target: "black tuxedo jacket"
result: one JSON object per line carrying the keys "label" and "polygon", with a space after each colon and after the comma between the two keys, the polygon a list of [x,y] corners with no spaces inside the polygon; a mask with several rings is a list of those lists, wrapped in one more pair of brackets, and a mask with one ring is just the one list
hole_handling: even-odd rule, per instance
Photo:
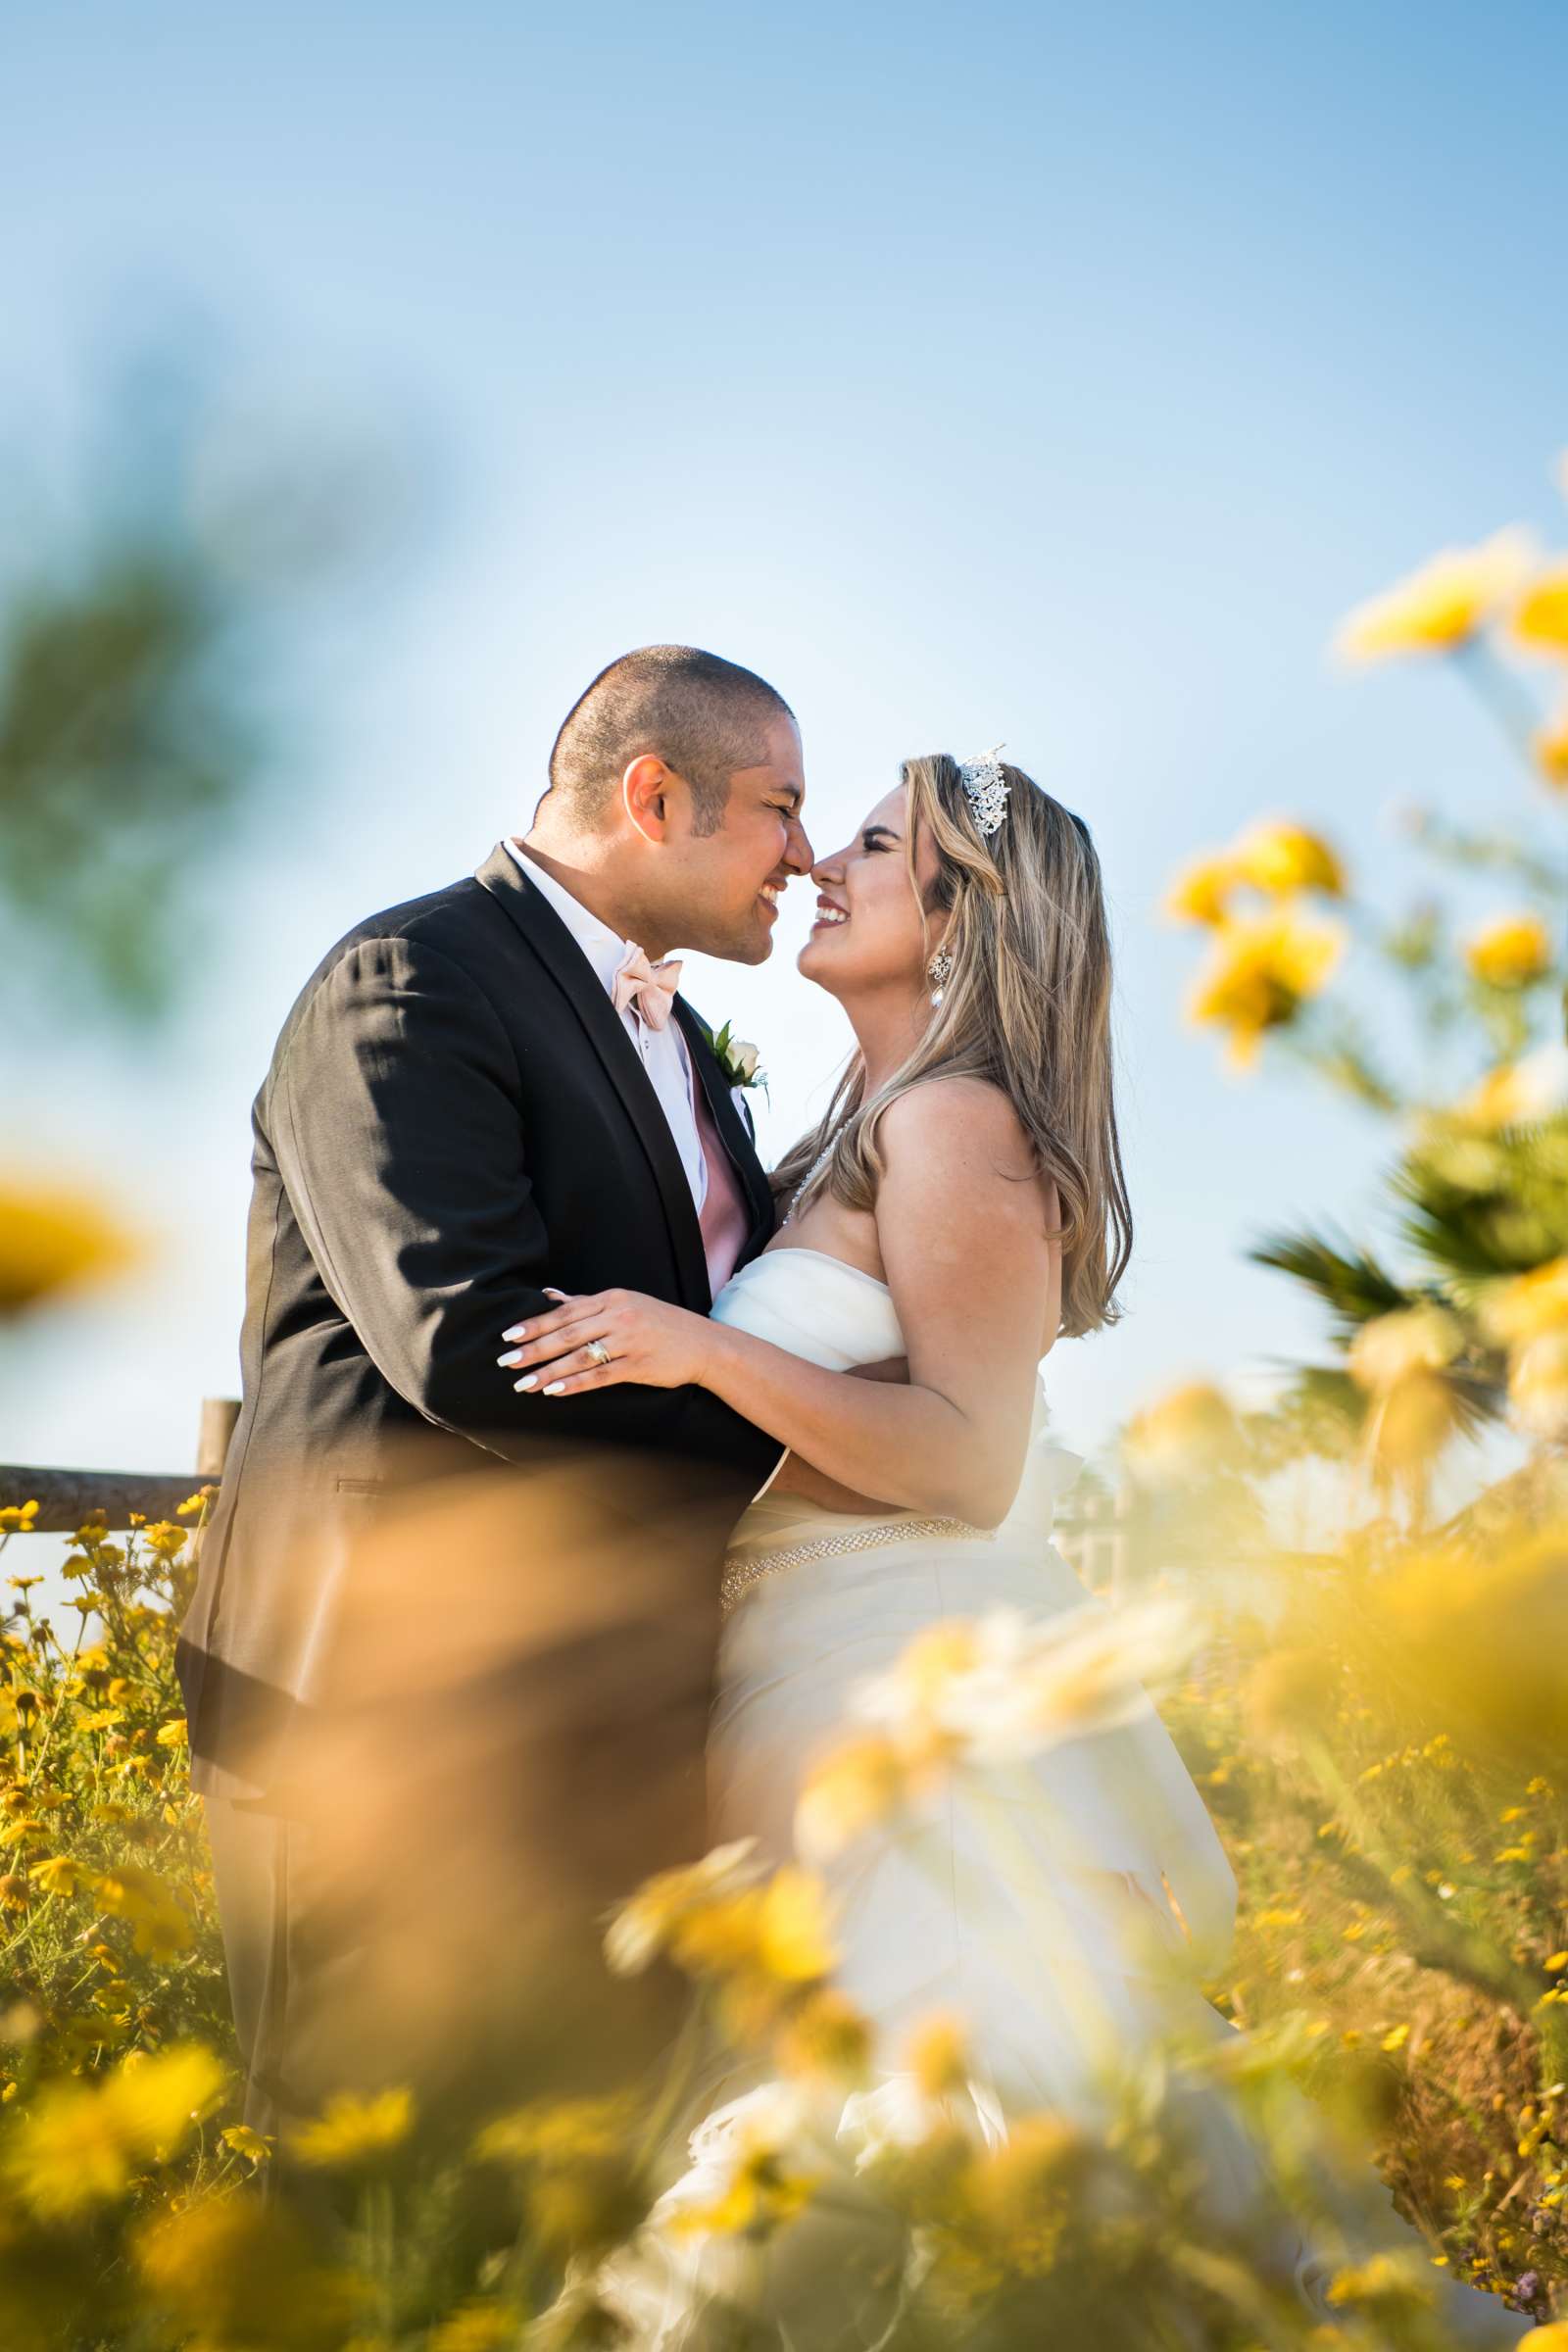
{"label": "black tuxedo jacket", "polygon": [[[416,1433],[443,1432],[460,1462],[528,1464],[580,1448],[605,1480],[623,1477],[640,1452],[689,1475],[694,1511],[711,1548],[778,1459],[778,1444],[703,1391],[619,1387],[561,1400],[518,1395],[496,1361],[508,1323],[548,1308],[541,1285],[577,1293],[623,1285],[704,1313],[711,1302],[702,1236],[688,1182],[661,1104],[610,997],[555,912],[501,844],[472,877],[368,919],[331,949],[293,1005],[255,1107],[241,1412],[177,1650],[198,1788],[255,1798],[286,1771],[287,1736],[309,1690],[331,1569],[304,1570],[325,1514],[383,1483],[392,1457]],[[678,997],[674,1010],[752,1212],[748,1258],[774,1228],[768,1184],[701,1021]]]}

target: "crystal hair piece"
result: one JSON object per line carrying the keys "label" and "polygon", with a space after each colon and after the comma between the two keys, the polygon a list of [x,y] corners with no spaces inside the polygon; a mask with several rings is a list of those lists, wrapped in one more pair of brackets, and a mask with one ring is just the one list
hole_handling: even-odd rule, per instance
{"label": "crystal hair piece", "polygon": [[986,754],[959,764],[959,774],[974,822],[982,835],[988,837],[1000,828],[1006,814],[1010,788],[1003,773],[997,755],[1005,746],[999,744]]}

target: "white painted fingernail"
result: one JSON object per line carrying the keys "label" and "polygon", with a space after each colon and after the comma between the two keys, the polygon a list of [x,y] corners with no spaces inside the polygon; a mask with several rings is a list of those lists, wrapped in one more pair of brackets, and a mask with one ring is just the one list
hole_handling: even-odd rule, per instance
{"label": "white painted fingernail", "polygon": [[568,1299],[570,1296],[562,1291],[545,1286],[543,1295],[563,1300]]}
{"label": "white painted fingernail", "polygon": [[537,1375],[529,1374],[514,1383],[514,1390],[518,1392],[525,1392],[533,1390],[537,1385]]}
{"label": "white painted fingernail", "polygon": [[550,1396],[558,1396],[564,1390],[565,1382],[557,1382],[546,1386],[543,1394]]}
{"label": "white painted fingernail", "polygon": [[525,1323],[520,1323],[503,1331],[501,1335],[504,1341],[514,1342],[522,1340],[526,1335],[527,1327]]}
{"label": "white painted fingernail", "polygon": [[521,1360],[521,1349],[514,1349],[501,1355],[496,1359],[499,1365],[504,1368],[515,1368]]}

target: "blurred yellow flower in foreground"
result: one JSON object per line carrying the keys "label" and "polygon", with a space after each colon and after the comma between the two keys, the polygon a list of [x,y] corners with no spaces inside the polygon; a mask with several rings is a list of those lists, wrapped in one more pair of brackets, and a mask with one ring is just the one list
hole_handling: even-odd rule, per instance
{"label": "blurred yellow flower in foreground", "polygon": [[1228,852],[1206,854],[1194,858],[1179,870],[1164,900],[1165,912],[1174,919],[1213,925],[1223,921],[1231,895],[1239,879],[1233,858]]}
{"label": "blurred yellow flower in foreground", "polygon": [[134,2051],[101,2082],[63,2081],[46,2084],[23,2111],[4,2148],[4,2169],[15,2190],[41,2217],[64,2220],[122,2193],[138,2163],[169,2160],[196,2122],[212,2112],[225,2093],[225,2074],[215,2054],[193,2043],[152,2055]]}
{"label": "blurred yellow flower in foreground", "polygon": [[1538,573],[1525,588],[1510,616],[1513,633],[1525,646],[1560,657],[1568,655],[1568,559],[1564,559]]}
{"label": "blurred yellow flower in foreground", "polygon": [[1212,1025],[1228,1032],[1227,1058],[1233,1068],[1246,1070],[1255,1062],[1261,1038],[1268,1029],[1294,1021],[1303,1003],[1325,987],[1343,954],[1344,934],[1338,925],[1308,921],[1290,911],[1227,919],[1215,929],[1207,962],[1198,976],[1188,1001],[1188,1017],[1197,1026]]}
{"label": "blurred yellow flower in foreground", "polygon": [[296,2128],[290,2137],[290,2149],[301,2162],[318,2168],[354,2167],[380,2157],[405,2141],[414,2126],[413,2094],[405,2087],[393,2087],[366,2099],[348,2091],[328,2098],[319,2117]]}
{"label": "blurred yellow flower in foreground", "polygon": [[1288,897],[1305,889],[1336,897],[1344,897],[1346,884],[1343,866],[1334,849],[1318,834],[1289,819],[1278,818],[1261,820],[1242,835],[1232,855],[1238,877],[1273,897]]}
{"label": "blurred yellow flower in foreground", "polygon": [[1440,1369],[1452,1361],[1464,1345],[1464,1328],[1457,1318],[1440,1306],[1424,1304],[1376,1316],[1358,1329],[1348,1351],[1347,1368],[1358,1385],[1375,1392],[1387,1392],[1413,1373]]}
{"label": "blurred yellow flower in foreground", "polygon": [[1516,1349],[1510,1357],[1509,1397],[1515,1419],[1521,1427],[1548,1441],[1568,1440],[1568,1327],[1541,1335]]}
{"label": "blurred yellow flower in foreground", "polygon": [[1093,1601],[1039,1621],[1007,1607],[932,1626],[914,1638],[889,1668],[862,1681],[850,1695],[849,1714],[871,1727],[871,1741],[853,1737],[823,1757],[807,1779],[796,1812],[796,1845],[812,1859],[829,1859],[924,1789],[946,1769],[1010,1766],[1063,1742],[1135,1720],[1149,1705],[1145,1685],[1177,1673],[1202,1639],[1201,1620],[1182,1601],[1157,1597],[1114,1611]]}
{"label": "blurred yellow flower in foreground", "polygon": [[20,1313],[46,1298],[122,1272],[135,1254],[133,1243],[95,1200],[64,1190],[25,1186],[11,1180],[0,1182],[0,1315]]}
{"label": "blurred yellow flower in foreground", "polygon": [[1533,912],[1523,912],[1495,919],[1472,935],[1465,948],[1466,963],[1472,975],[1486,985],[1501,989],[1523,987],[1550,970],[1553,954],[1551,937],[1544,920]]}
{"label": "blurred yellow flower in foreground", "polygon": [[1446,1731],[1467,1749],[1484,1751],[1524,1775],[1559,1765],[1568,1743],[1568,1688],[1560,1664],[1568,1640],[1568,1528],[1554,1527],[1516,1543],[1494,1539],[1472,1550],[1454,1545],[1414,1553],[1362,1589],[1351,1634],[1386,1681],[1400,1690],[1413,1724],[1425,1720]]}
{"label": "blurred yellow flower in foreground", "polygon": [[1474,547],[1444,550],[1386,591],[1356,607],[1342,623],[1335,637],[1335,650],[1347,660],[1367,661],[1413,654],[1449,652],[1466,641],[1509,605],[1528,576],[1534,558],[1529,533],[1509,528]]}
{"label": "blurred yellow flower in foreground", "polygon": [[134,2242],[139,2271],[156,2303],[177,2316],[180,2342],[217,2352],[240,2345],[287,2346],[290,2352],[336,2352],[351,2339],[354,2321],[370,2302],[367,2285],[348,2269],[330,2268],[318,2260],[303,2224],[285,2210],[249,2193],[224,2193],[163,2211],[144,2226]]}
{"label": "blurred yellow flower in foreground", "polygon": [[1181,1385],[1132,1417],[1123,1432],[1122,1448],[1128,1467],[1147,1484],[1167,1484],[1203,1475],[1239,1458],[1242,1433],[1226,1396],[1211,1382],[1196,1381]]}
{"label": "blurred yellow flower in foreground", "polygon": [[1499,1064],[1454,1105],[1454,1114],[1472,1125],[1493,1130],[1546,1118],[1568,1104],[1568,1049],[1556,1041],[1550,1041],[1515,1062]]}
{"label": "blurred yellow flower in foreground", "polygon": [[612,1918],[605,1939],[605,1956],[613,1974],[637,1975],[670,1947],[684,1928],[698,1915],[756,1884],[764,1875],[754,1837],[714,1848],[697,1864],[661,1873],[647,1880]]}
{"label": "blurred yellow flower in foreground", "polygon": [[1486,1294],[1480,1305],[1480,1319],[1487,1334],[1503,1345],[1514,1346],[1568,1327],[1568,1254],[1547,1261],[1526,1273],[1498,1283]]}
{"label": "blurred yellow flower in foreground", "polygon": [[1534,735],[1532,746],[1533,754],[1541,775],[1556,790],[1568,790],[1568,709],[1564,709]]}

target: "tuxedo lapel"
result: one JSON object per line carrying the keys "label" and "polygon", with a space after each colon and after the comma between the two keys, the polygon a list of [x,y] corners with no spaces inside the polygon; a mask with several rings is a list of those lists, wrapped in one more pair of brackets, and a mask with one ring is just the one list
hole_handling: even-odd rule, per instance
{"label": "tuxedo lapel", "polygon": [[747,1128],[735,1104],[732,1090],[712,1050],[710,1031],[691,1005],[678,995],[672,1002],[687,1042],[693,1064],[722,1141],[747,1199],[752,1219],[745,1254],[748,1258],[771,1236],[774,1228],[774,1204],[768,1181]]}
{"label": "tuxedo lapel", "polygon": [[702,1313],[707,1311],[710,1294],[702,1231],[688,1179],[662,1104],[607,991],[564,924],[539,891],[532,888],[504,842],[478,867],[475,878],[505,910],[579,1022],[643,1145],[667,1222],[685,1303]]}

